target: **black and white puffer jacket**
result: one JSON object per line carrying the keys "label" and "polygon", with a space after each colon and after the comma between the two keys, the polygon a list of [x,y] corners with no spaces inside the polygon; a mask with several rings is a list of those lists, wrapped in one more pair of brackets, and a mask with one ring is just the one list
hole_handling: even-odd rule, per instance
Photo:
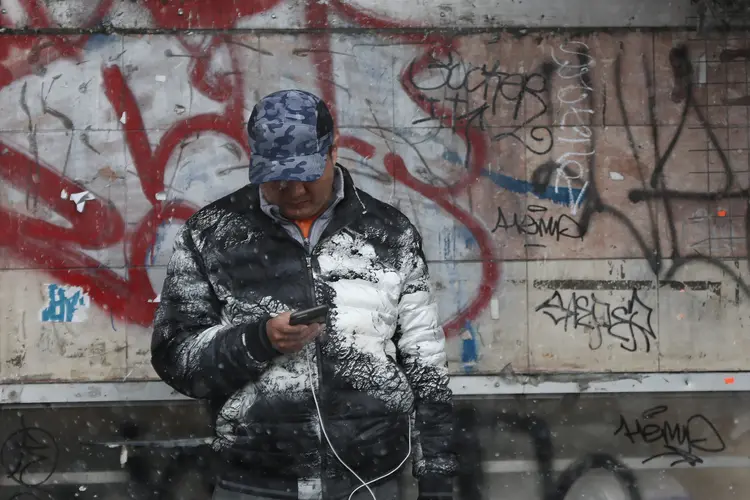
{"label": "black and white puffer jacket", "polygon": [[[155,320],[152,347],[152,365],[166,383],[187,396],[208,400],[214,409],[216,437],[214,448],[228,463],[225,479],[231,483],[253,483],[262,478],[315,478],[336,483],[329,488],[345,491],[360,484],[336,459],[321,432],[321,425],[311,388],[316,391],[325,430],[340,458],[364,480],[372,480],[397,468],[408,453],[408,433],[412,429],[413,473],[420,481],[421,495],[425,489],[446,493],[458,465],[452,448],[453,420],[443,335],[428,278],[428,271],[418,231],[401,212],[355,188],[348,172],[340,166],[337,175],[340,198],[324,217],[326,226],[316,243],[293,237],[280,221],[270,217],[257,187],[249,185],[199,210],[179,231]],[[272,348],[264,331],[267,319],[281,312],[308,308],[322,303],[330,306],[326,329],[320,339],[295,355],[281,355]]]}

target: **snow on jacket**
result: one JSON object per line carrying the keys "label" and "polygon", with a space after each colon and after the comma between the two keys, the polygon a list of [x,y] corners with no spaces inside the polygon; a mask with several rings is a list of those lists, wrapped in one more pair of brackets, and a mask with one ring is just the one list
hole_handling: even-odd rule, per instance
{"label": "snow on jacket", "polygon": [[[395,469],[408,452],[409,419],[413,422],[413,474],[420,479],[420,489],[446,489],[458,466],[452,448],[453,420],[443,335],[431,289],[420,234],[403,213],[355,188],[349,173],[339,166],[341,200],[335,205],[318,242],[298,241],[263,209],[258,187],[249,185],[199,210],[178,232],[155,320],[152,344],[152,365],[166,383],[187,396],[209,400],[215,412],[216,449],[230,466],[226,475],[252,482],[250,477],[331,478],[356,486],[358,482],[337,460],[323,438],[310,384],[320,403],[325,430],[340,458],[364,479],[374,479]],[[275,314],[322,304],[331,306],[324,335],[297,354],[282,355],[273,349],[265,332],[265,322]]]}

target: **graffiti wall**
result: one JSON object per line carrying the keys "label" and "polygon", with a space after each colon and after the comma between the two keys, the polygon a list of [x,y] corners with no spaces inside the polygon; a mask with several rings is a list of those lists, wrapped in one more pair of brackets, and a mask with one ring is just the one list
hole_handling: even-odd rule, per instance
{"label": "graffiti wall", "polygon": [[[458,36],[413,29],[416,23],[344,2],[199,2],[90,2],[79,8],[19,0],[0,14],[0,24],[45,29],[62,24],[80,27],[79,31],[0,34],[0,275],[0,380],[129,380],[153,378],[149,360],[150,327],[176,230],[195,210],[245,184],[249,154],[243,125],[258,98],[281,88],[302,88],[322,95],[333,109],[341,133],[340,158],[361,188],[403,210],[421,230],[449,343],[450,364],[456,373],[528,372],[729,370],[746,368],[750,342],[741,330],[750,318],[747,253],[750,126],[747,63],[750,53],[742,38],[697,39],[689,32],[495,32]],[[229,29],[257,25],[270,18],[294,24],[299,30],[274,33]],[[115,23],[129,25],[130,31],[106,30]],[[325,30],[332,25],[367,29]]]}

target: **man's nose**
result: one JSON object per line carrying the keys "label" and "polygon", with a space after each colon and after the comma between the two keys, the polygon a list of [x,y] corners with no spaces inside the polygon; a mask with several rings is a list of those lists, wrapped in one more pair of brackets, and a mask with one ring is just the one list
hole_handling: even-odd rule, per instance
{"label": "man's nose", "polygon": [[289,196],[295,197],[299,197],[305,195],[305,187],[303,182],[297,181],[292,181],[287,184],[286,191]]}

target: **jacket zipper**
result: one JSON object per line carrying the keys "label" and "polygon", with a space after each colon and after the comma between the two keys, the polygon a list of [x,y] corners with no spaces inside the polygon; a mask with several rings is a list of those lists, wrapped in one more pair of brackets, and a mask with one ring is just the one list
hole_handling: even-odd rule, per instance
{"label": "jacket zipper", "polygon": [[[321,475],[320,473],[321,488],[325,490],[324,485],[325,472],[327,464],[327,456],[323,432],[324,385],[323,380],[322,347],[318,338],[314,340],[315,345],[317,372],[318,394],[318,403],[320,412],[319,419],[320,430],[319,433],[319,444],[318,449],[321,461]],[[315,293],[313,268],[312,267],[312,253],[314,249],[310,249],[310,241],[300,232],[303,237],[303,246],[305,253],[305,265],[307,273],[310,307],[315,307],[317,304]],[[312,233],[312,226],[310,230]]]}
{"label": "jacket zipper", "polygon": [[[323,434],[323,421],[324,393],[323,376],[322,349],[319,338],[315,338],[315,342],[318,386],[318,401],[320,409],[320,426],[319,445],[318,449],[321,460],[321,476],[320,478],[323,498],[327,497],[324,478],[327,465],[325,444],[325,440]],[[315,296],[314,279],[312,264],[312,260],[313,254],[320,241],[316,242],[315,247],[311,248],[309,239],[305,237],[301,229],[295,223],[295,226],[303,240],[302,246],[305,253],[305,265],[308,281],[308,288],[310,303],[310,307],[317,306],[317,301]],[[346,229],[350,224],[346,224],[335,232],[332,236]],[[310,229],[310,234],[312,234],[312,229],[317,221],[314,221]]]}
{"label": "jacket zipper", "polygon": [[[308,238],[304,238],[304,246],[306,254],[305,258],[308,281],[309,285],[310,299],[310,307],[314,307],[318,304],[315,296],[314,279],[312,264],[312,252]],[[322,381],[323,376],[322,371],[322,350],[320,342],[318,338],[314,339],[316,350],[316,358],[318,369],[318,392],[322,401],[323,386]]]}

